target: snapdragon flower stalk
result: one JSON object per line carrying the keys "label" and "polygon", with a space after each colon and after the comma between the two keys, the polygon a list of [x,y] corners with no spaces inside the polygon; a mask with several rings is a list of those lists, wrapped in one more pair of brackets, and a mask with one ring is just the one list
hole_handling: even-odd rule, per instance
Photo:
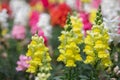
{"label": "snapdragon flower stalk", "polygon": [[99,8],[97,14],[96,12],[96,16],[95,23],[94,23],[91,31],[87,32],[87,35],[84,41],[85,45],[85,47],[84,51],[86,55],[86,60],[83,62],[86,64],[90,64],[94,67],[95,71],[93,72],[94,74],[92,77],[93,80],[94,78],[96,79],[94,80],[99,79],[98,76],[99,73],[96,71],[99,70],[104,69],[110,67],[112,64],[110,57],[109,51],[107,50],[110,50],[108,42],[109,38],[108,31],[104,28],[103,23],[102,15],[101,12],[101,8]]}
{"label": "snapdragon flower stalk", "polygon": [[31,59],[29,62],[29,66],[27,70],[25,71],[27,72],[37,74],[37,77],[35,77],[35,80],[47,80],[50,75],[50,71],[52,68],[50,64],[51,59],[48,52],[48,48],[45,46],[43,38],[38,36],[36,33],[32,38],[32,40],[30,44],[28,46],[28,51],[26,55],[32,58]]}
{"label": "snapdragon flower stalk", "polygon": [[73,73],[76,74],[74,70],[73,72],[73,68],[76,67],[76,62],[78,61],[82,61],[82,58],[80,54],[80,49],[78,45],[82,43],[83,41],[82,42],[83,34],[81,33],[82,29],[82,23],[80,19],[74,16],[68,16],[67,24],[65,25],[65,29],[66,30],[62,31],[61,37],[60,35],[59,40],[61,43],[59,47],[58,47],[60,54],[58,58],[57,57],[57,61],[62,61],[65,65],[67,70],[69,70],[68,74],[65,76],[65,79],[72,80],[76,78],[74,76],[73,78]]}

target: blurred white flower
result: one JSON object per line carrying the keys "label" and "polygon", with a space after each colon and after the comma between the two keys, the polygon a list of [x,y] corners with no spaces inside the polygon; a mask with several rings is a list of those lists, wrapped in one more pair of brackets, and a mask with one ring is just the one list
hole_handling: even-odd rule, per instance
{"label": "blurred white flower", "polygon": [[43,31],[46,37],[50,38],[51,37],[52,27],[50,24],[50,15],[46,13],[42,13],[41,15],[40,13],[38,24],[37,25],[41,28],[42,28]]}
{"label": "blurred white flower", "polygon": [[118,16],[118,12],[120,11],[120,4],[119,0],[102,0],[102,4],[101,2],[102,7],[102,11],[104,16],[108,18],[112,18]]}
{"label": "blurred white flower", "polygon": [[10,3],[10,7],[12,11],[12,16],[15,16],[21,8],[27,7],[25,6],[28,5],[25,0],[11,0]]}
{"label": "blurred white flower", "polygon": [[35,80],[47,80],[50,75],[50,73],[39,73],[38,73],[36,78],[35,76]]}
{"label": "blurred white flower", "polygon": [[29,4],[24,0],[11,0],[10,2],[10,6],[12,11],[12,15],[14,18],[14,24],[20,24],[24,26],[26,25],[28,20],[30,8]]}
{"label": "blurred white flower", "polygon": [[76,0],[65,0],[66,3],[70,8],[75,9],[76,5]]}
{"label": "blurred white flower", "polygon": [[119,26],[120,21],[119,20],[120,17],[118,12],[120,11],[120,4],[119,0],[102,0],[102,5],[101,3],[102,7],[102,11],[104,18],[104,23],[106,28],[108,29],[110,37],[110,42],[113,41],[116,46],[120,41],[120,34],[118,34]]}
{"label": "blurred white flower", "polygon": [[104,18],[104,24],[106,29],[107,27],[110,37],[109,43],[110,42],[112,42],[113,41],[115,45],[119,43],[120,41],[120,34],[118,34],[119,24],[118,26],[119,22],[119,17],[115,17],[117,18],[111,19]]}
{"label": "blurred white flower", "polygon": [[16,24],[20,24],[25,26],[27,24],[29,16],[30,7],[28,6],[25,7],[20,9],[19,10],[14,18],[14,23]]}
{"label": "blurred white flower", "polygon": [[0,12],[0,23],[2,27],[8,27],[8,25],[7,21],[8,17],[7,11],[8,10],[4,9]]}

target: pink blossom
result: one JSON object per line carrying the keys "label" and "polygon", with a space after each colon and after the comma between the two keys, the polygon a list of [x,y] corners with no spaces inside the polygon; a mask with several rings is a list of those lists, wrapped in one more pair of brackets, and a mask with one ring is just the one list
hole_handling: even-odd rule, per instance
{"label": "pink blossom", "polygon": [[97,9],[101,3],[101,0],[92,0],[92,5],[91,3],[92,7]]}
{"label": "pink blossom", "polygon": [[39,27],[38,26],[37,24],[39,20],[39,13],[37,11],[33,11],[31,14],[29,23],[30,25],[32,35],[36,34],[37,32],[38,34],[38,35],[43,37],[44,38],[44,42],[46,46],[47,44],[48,39],[47,38],[44,34],[43,30]]}
{"label": "pink blossom", "polygon": [[36,34],[38,29],[38,27],[39,26],[35,25],[31,27],[31,31],[32,35]]}
{"label": "pink blossom", "polygon": [[76,8],[79,12],[80,11],[82,7],[82,3],[81,0],[76,0]]}
{"label": "pink blossom", "polygon": [[83,27],[84,33],[86,36],[86,31],[89,30],[91,30],[92,25],[89,20],[89,14],[85,12],[81,12],[80,17],[81,19],[82,17]]}
{"label": "pink blossom", "polygon": [[41,0],[44,7],[44,8],[48,8],[49,4],[48,0]]}
{"label": "pink blossom", "polygon": [[30,27],[32,27],[36,25],[39,19],[39,12],[35,11],[32,11],[30,16],[30,20],[29,21]]}
{"label": "pink blossom", "polygon": [[19,60],[18,62],[17,60],[17,64],[18,66],[16,68],[17,71],[22,71],[26,70],[29,66],[29,63],[28,63],[31,59],[31,58],[24,55],[20,55]]}
{"label": "pink blossom", "polygon": [[24,26],[20,25],[14,25],[12,31],[12,37],[16,39],[20,40],[25,38],[26,31]]}
{"label": "pink blossom", "polygon": [[117,33],[120,34],[120,28],[119,26]]}
{"label": "pink blossom", "polygon": [[44,40],[44,44],[47,46],[48,39],[44,34],[43,30],[40,28],[38,30],[38,36],[42,36]]}

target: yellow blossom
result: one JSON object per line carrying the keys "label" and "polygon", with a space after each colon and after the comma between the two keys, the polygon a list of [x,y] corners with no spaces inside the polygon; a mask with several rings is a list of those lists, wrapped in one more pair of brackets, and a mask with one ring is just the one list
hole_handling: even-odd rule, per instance
{"label": "yellow blossom", "polygon": [[94,56],[87,56],[85,61],[83,62],[87,64],[90,63],[92,64],[94,62],[95,58]]}
{"label": "yellow blossom", "polygon": [[76,64],[75,64],[74,60],[67,60],[66,66],[69,67],[76,67]]}
{"label": "yellow blossom", "polygon": [[80,0],[85,3],[90,3],[92,1],[90,0]]}
{"label": "yellow blossom", "polygon": [[95,63],[99,62],[101,63],[97,65],[101,65],[103,67],[108,67],[112,65],[112,63],[110,59],[110,55],[108,49],[110,49],[109,46],[108,42],[109,38],[109,36],[107,31],[104,27],[103,24],[102,20],[103,21],[101,18],[103,17],[101,17],[102,15],[100,14],[100,10],[98,10],[96,18],[95,23],[94,23],[91,31],[87,32],[87,35],[84,41],[85,45],[85,49],[83,51],[85,52],[86,56],[86,60],[84,62],[87,64],[97,64]]}
{"label": "yellow blossom", "polygon": [[65,31],[62,31],[62,35],[59,37],[59,41],[61,42],[60,46],[58,47],[60,54],[58,58],[57,57],[57,61],[62,61],[66,66],[67,67],[75,67],[76,66],[75,62],[76,64],[76,61],[82,61],[82,58],[80,54],[80,50],[78,46],[78,44],[81,44],[82,43],[83,35],[81,32],[82,28],[82,23],[80,19],[76,17],[72,16],[70,18],[72,24],[70,26],[72,26],[71,30],[68,31],[66,30],[69,26],[67,23],[65,26]]}
{"label": "yellow blossom", "polygon": [[96,17],[96,12],[98,11],[94,9],[90,11],[90,15],[89,19],[91,23],[93,23]]}
{"label": "yellow blossom", "polygon": [[51,59],[48,52],[48,48],[44,45],[44,41],[42,37],[39,37],[36,33],[32,38],[32,40],[28,46],[28,51],[26,55],[32,58],[31,59],[29,62],[29,66],[30,65],[26,71],[32,73],[36,73],[34,72],[39,71],[38,68],[43,67],[41,66],[48,65],[50,66],[47,66],[48,68],[51,67],[50,65],[49,64],[51,60]]}

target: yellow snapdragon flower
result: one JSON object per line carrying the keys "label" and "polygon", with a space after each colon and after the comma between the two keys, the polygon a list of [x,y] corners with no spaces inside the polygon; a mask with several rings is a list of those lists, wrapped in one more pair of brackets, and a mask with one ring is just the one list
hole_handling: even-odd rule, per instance
{"label": "yellow snapdragon flower", "polygon": [[87,32],[87,35],[84,41],[85,45],[85,47],[84,51],[87,56],[86,55],[86,60],[84,62],[87,64],[96,64],[99,60],[100,62],[99,66],[100,65],[101,66],[108,67],[112,65],[112,63],[110,59],[110,55],[108,50],[110,49],[109,46],[108,42],[109,38],[108,31],[104,28],[103,23],[102,21],[104,21],[100,18],[102,18],[101,11],[102,10],[98,10],[95,22],[92,28],[92,30]]}
{"label": "yellow snapdragon flower", "polygon": [[94,23],[95,17],[96,19],[96,14],[97,10],[96,9],[92,9],[90,12],[90,14],[89,19],[91,23]]}
{"label": "yellow snapdragon flower", "polygon": [[48,48],[44,45],[44,41],[42,37],[39,37],[36,33],[32,38],[32,40],[28,46],[28,51],[26,55],[30,57],[31,57],[31,59],[29,63],[30,66],[28,67],[27,72],[34,73],[37,71],[39,72],[38,68],[40,68],[44,66],[45,68],[45,66],[50,69],[51,69],[50,63],[51,59],[48,52]]}
{"label": "yellow snapdragon flower", "polygon": [[[80,50],[78,46],[78,44],[81,44],[82,42],[82,38],[83,36],[81,32],[82,28],[82,24],[80,20],[81,19],[79,19],[76,17],[71,16],[70,19],[71,24],[67,23],[69,24],[66,24],[65,29],[65,31],[62,31],[62,35],[59,37],[59,41],[61,42],[60,46],[58,47],[60,54],[58,58],[57,57],[57,61],[62,61],[66,66],[67,67],[74,67],[76,66],[75,62],[76,64],[76,61],[81,61],[82,59],[81,55],[80,54]],[[66,30],[70,27],[71,25],[71,29],[70,30]]]}
{"label": "yellow snapdragon flower", "polygon": [[89,3],[93,0],[81,0],[81,2],[88,3]]}

